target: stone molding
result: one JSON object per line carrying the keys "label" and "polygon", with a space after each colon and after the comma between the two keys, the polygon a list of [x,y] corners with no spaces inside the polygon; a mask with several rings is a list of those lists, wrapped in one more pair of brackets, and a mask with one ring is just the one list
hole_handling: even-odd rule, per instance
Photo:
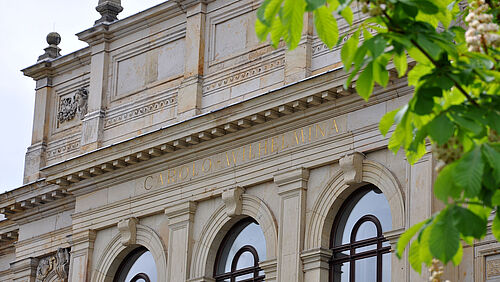
{"label": "stone molding", "polygon": [[242,197],[241,197],[244,192],[244,189],[240,187],[237,187],[230,189],[222,193],[222,201],[223,199],[225,205],[226,213],[229,217],[232,217],[241,215],[242,209]]}
{"label": "stone molding", "polygon": [[265,275],[265,281],[276,281],[277,277],[277,259],[269,259],[259,262],[259,267],[264,271]]}
{"label": "stone molding", "polygon": [[258,222],[261,227],[266,239],[266,252],[267,256],[266,260],[275,260],[277,255],[277,236],[278,232],[277,223],[271,211],[263,201],[255,196],[244,194],[242,196],[242,212],[240,216],[231,218],[227,216],[225,205],[221,204],[212,214],[203,227],[201,234],[201,238],[195,243],[190,272],[192,279],[199,277],[211,277],[216,254],[219,246],[231,226],[246,216],[250,216]]}
{"label": "stone molding", "polygon": [[[311,217],[306,227],[305,244],[305,249],[324,248],[329,248],[329,240],[331,230],[336,213],[344,201],[350,194],[356,190],[355,186],[348,185],[344,183],[344,175],[342,169],[330,179],[330,180],[322,189],[311,209]],[[390,206],[392,219],[392,229],[397,230],[405,227],[405,215],[404,196],[401,186],[395,176],[385,167],[381,164],[377,162],[365,159],[362,164],[363,172],[363,177],[362,182],[374,184],[383,192]]]}
{"label": "stone molding", "polygon": [[193,220],[193,217],[197,207],[196,203],[192,201],[188,201],[175,205],[169,207],[164,210],[165,215],[168,217],[169,221],[169,225],[174,225],[178,223],[181,223],[188,220],[191,221]]}
{"label": "stone molding", "polygon": [[366,157],[362,153],[354,152],[355,153],[348,154],[343,157],[339,160],[339,164],[342,171],[344,179],[344,183],[348,185],[360,183],[363,178],[362,172],[363,174],[363,159]]}
{"label": "stone molding", "polygon": [[132,217],[132,218],[125,219],[118,222],[117,227],[120,233],[121,237],[121,241],[122,245],[127,246],[132,245],[136,243],[136,239],[137,225],[138,221],[137,219]]}
{"label": "stone molding", "polygon": [[278,194],[281,196],[289,192],[299,189],[307,189],[307,183],[309,176],[309,170],[305,168],[301,167],[300,168],[296,168],[278,172],[274,176],[274,182],[278,187]]}
{"label": "stone molding", "polygon": [[[137,223],[136,242],[135,246],[124,246],[121,242],[121,234],[119,233],[114,236],[108,243],[106,247],[98,255],[97,268],[92,271],[91,282],[109,282],[113,281],[113,276],[117,270],[123,258],[138,245],[146,247],[152,254],[155,260],[158,276],[158,281],[166,281],[167,267],[167,251],[163,244],[163,241],[155,231],[149,227]],[[98,250],[94,250],[94,252],[98,252]]]}
{"label": "stone molding", "polygon": [[[318,90],[326,87],[331,82],[324,81],[324,84],[317,84],[314,91],[309,90],[304,92],[302,90],[298,91],[286,91],[285,88],[294,87],[299,84],[294,84],[275,91],[285,91],[279,94],[290,96],[288,99],[278,98],[280,95],[276,94],[276,99],[265,102],[268,106],[263,108],[261,104],[256,108],[256,103],[269,95],[264,95],[242,102],[241,105],[250,104],[246,111],[232,116],[233,120],[224,119],[223,123],[196,131],[193,130],[188,134],[182,137],[177,134],[173,139],[162,144],[153,145],[131,154],[129,148],[126,155],[113,154],[113,159],[104,161],[104,158],[99,158],[105,163],[99,164],[94,161],[88,162],[82,159],[109,148],[105,147],[73,159],[69,162],[66,162],[64,167],[71,166],[71,162],[78,161],[79,165],[75,166],[71,171],[66,170],[62,170],[60,165],[54,165],[41,169],[48,174],[47,179],[50,183],[57,182],[69,184],[67,180],[68,174],[78,175],[81,172],[89,174],[93,177],[97,175],[90,173],[91,170],[98,171],[102,171],[102,166],[106,164],[109,169],[104,172],[112,171],[123,167],[110,165],[115,162],[119,163],[131,158],[136,159],[138,154],[149,153],[150,150],[161,152],[161,154],[151,154],[150,159],[168,153],[196,146],[200,143],[255,126],[272,121],[286,115],[290,115],[308,108],[317,107],[323,104],[336,99],[338,96],[335,90]],[[203,115],[181,123],[186,126],[192,122],[204,120]],[[124,146],[129,140],[112,145],[113,147],[120,146]],[[302,82],[300,87],[308,87],[309,83]],[[76,183],[84,179],[72,177]],[[145,134],[144,138],[151,136],[156,132]],[[316,77],[312,77],[312,79],[308,79],[312,84]],[[220,115],[224,111],[229,108],[220,109]],[[386,93],[392,89],[385,89]],[[137,163],[128,163],[124,162],[128,165]],[[157,131],[163,131],[165,127]],[[133,140],[139,140],[139,136]],[[161,139],[155,138],[156,142]],[[341,84],[337,87],[341,89]],[[173,129],[171,125],[168,129]]]}
{"label": "stone molding", "polygon": [[329,270],[329,261],[332,256],[332,252],[330,249],[320,248],[315,248],[317,249],[312,249],[301,252],[301,258],[303,262],[303,268],[304,272],[306,272],[315,269],[324,269]]}
{"label": "stone molding", "polygon": [[24,259],[18,260],[10,263],[10,269],[12,273],[12,277],[14,278],[14,281],[34,281],[36,277],[36,272],[38,264],[38,259],[30,257]]}
{"label": "stone molding", "polygon": [[[141,106],[137,108],[131,108],[123,112],[116,114],[107,115],[106,119],[104,121],[104,130],[115,126],[121,125],[135,119],[150,115],[168,108],[174,107],[176,104],[176,98],[172,95],[168,95],[170,96],[157,101]],[[137,104],[135,101],[133,104]]]}

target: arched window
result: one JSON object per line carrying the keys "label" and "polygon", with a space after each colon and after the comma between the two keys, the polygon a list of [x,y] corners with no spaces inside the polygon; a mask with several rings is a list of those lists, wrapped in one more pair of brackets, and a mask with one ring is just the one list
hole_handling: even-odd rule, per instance
{"label": "arched window", "polygon": [[333,252],[333,256],[330,262],[330,281],[335,282],[390,282],[391,264],[390,249],[390,245],[384,237],[383,232],[388,231],[392,229],[392,220],[388,201],[379,189],[373,185],[368,185],[363,187],[350,196],[342,206],[334,222],[331,236],[330,247]]}
{"label": "arched window", "polygon": [[143,247],[139,247],[126,256],[124,260],[121,265],[120,265],[113,281],[116,282],[157,282],[157,274],[156,265],[153,257],[150,251]]}
{"label": "arched window", "polygon": [[266,246],[264,234],[258,223],[250,218],[239,221],[234,227],[233,226],[223,240],[217,254],[214,272],[214,278],[218,281],[230,282],[241,281],[264,281],[264,273],[259,266],[259,261],[266,260]]}

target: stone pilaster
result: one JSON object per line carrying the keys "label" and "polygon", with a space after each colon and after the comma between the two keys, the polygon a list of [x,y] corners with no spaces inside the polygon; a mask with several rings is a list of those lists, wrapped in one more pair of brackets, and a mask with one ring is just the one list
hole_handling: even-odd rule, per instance
{"label": "stone pilaster", "polygon": [[278,251],[278,281],[292,281],[303,282],[303,270],[300,254],[303,248],[304,240],[306,201],[306,193],[309,171],[303,168],[298,168],[277,173],[274,177],[274,181],[278,188],[278,193],[280,197],[279,218]]}
{"label": "stone pilaster", "polygon": [[303,29],[301,39],[297,47],[293,50],[287,50],[285,53],[285,84],[287,84],[298,81],[307,77],[311,75],[312,46],[313,34],[313,19],[311,13],[307,13],[304,17]]}
{"label": "stone pilaster", "polygon": [[302,252],[301,256],[303,263],[304,277],[304,281],[308,281],[329,282],[329,261],[332,256],[332,251],[328,249],[320,248],[316,248],[318,249],[313,249]]}
{"label": "stone pilaster", "polygon": [[101,146],[103,130],[106,102],[106,98],[108,89],[109,55],[109,43],[103,30],[98,37],[102,37],[100,41],[90,43],[92,52],[91,63],[91,71],[88,101],[88,106],[87,113],[84,118],[82,124],[81,150],[84,152],[94,150]]}
{"label": "stone pilaster", "polygon": [[70,242],[71,246],[71,251],[70,268],[68,278],[68,282],[83,282],[90,281],[91,277],[91,269],[90,271],[91,260],[94,248],[94,243],[96,236],[96,232],[93,230],[87,230],[72,235]]}
{"label": "stone pilaster", "polygon": [[206,4],[202,1],[194,1],[197,3],[186,3],[189,1],[179,1],[181,5],[185,4],[187,20],[186,25],[186,37],[185,66],[184,79],[180,87],[178,95],[178,111],[181,119],[197,115],[200,111],[201,107],[202,89],[203,78],[205,42]]}
{"label": "stone pilaster", "polygon": [[196,210],[196,202],[188,201],[165,209],[165,213],[169,220],[169,240],[168,247],[167,270],[167,281],[185,281],[189,276],[189,272],[193,242],[192,233],[194,217],[194,214]]}
{"label": "stone pilaster", "polygon": [[35,282],[36,278],[36,271],[38,264],[38,259],[34,258],[28,258],[20,260],[10,263],[10,268],[12,272],[13,276],[13,282]]}
{"label": "stone pilaster", "polygon": [[48,135],[50,120],[49,122],[51,108],[49,103],[52,92],[52,78],[48,76],[43,76],[45,77],[38,78],[36,82],[35,105],[33,122],[31,146],[29,147],[25,156],[25,165],[23,182],[26,183],[33,182],[42,177],[39,170],[46,165],[46,140]]}

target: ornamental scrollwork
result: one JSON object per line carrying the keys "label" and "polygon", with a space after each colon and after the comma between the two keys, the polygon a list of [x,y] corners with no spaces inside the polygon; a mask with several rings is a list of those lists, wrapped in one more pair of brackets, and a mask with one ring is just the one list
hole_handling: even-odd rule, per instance
{"label": "ornamental scrollwork", "polygon": [[57,117],[58,121],[61,123],[72,120],[78,113],[80,119],[83,119],[87,112],[87,107],[88,97],[89,91],[83,87],[78,89],[72,97],[65,98],[61,99],[59,110]]}
{"label": "ornamental scrollwork", "polygon": [[59,280],[57,281],[67,281],[69,271],[70,255],[68,249],[59,248],[56,253],[56,254],[40,259],[36,272],[36,282],[42,282],[46,281],[46,278],[50,276],[54,277],[55,275]]}

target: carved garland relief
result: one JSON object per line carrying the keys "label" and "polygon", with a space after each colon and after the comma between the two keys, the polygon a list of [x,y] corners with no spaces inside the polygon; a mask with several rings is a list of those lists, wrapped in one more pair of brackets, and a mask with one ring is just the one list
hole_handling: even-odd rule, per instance
{"label": "carved garland relief", "polygon": [[55,254],[41,259],[39,262],[36,272],[36,282],[44,282],[49,275],[54,272],[58,279],[65,282],[68,277],[69,267],[69,259],[70,255],[68,249],[59,248]]}
{"label": "carved garland relief", "polygon": [[80,119],[83,119],[87,112],[88,90],[83,87],[78,89],[75,93],[73,97],[63,98],[61,101],[58,114],[57,113],[57,118],[60,123],[64,123],[64,122],[72,120],[78,112]]}

